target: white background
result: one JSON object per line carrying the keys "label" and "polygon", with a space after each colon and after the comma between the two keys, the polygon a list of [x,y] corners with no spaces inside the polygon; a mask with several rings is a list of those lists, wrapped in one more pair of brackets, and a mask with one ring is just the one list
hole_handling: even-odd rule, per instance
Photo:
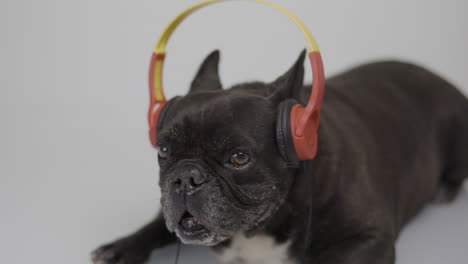
{"label": "white background", "polygon": [[[147,139],[146,112],[148,98],[147,83],[147,69],[153,45],[167,22],[182,9],[195,1],[127,0],[41,0],[0,0],[0,263],[89,263],[88,252],[97,245],[132,231],[154,216],[159,207],[158,172],[156,156]],[[310,27],[321,47],[327,75],[331,75],[358,63],[385,58],[397,58],[421,64],[441,74],[468,94],[468,1],[405,0],[389,1],[274,0],[296,14]],[[227,3],[202,10],[181,26],[169,43],[165,81],[166,95],[184,94],[198,65],[207,53],[216,48],[222,49],[221,75],[225,86],[248,80],[273,80],[289,67],[305,45],[301,35],[290,21],[272,9],[249,3]],[[468,257],[468,198],[465,193],[456,204],[426,211],[403,235],[399,248],[399,263],[463,263]]]}

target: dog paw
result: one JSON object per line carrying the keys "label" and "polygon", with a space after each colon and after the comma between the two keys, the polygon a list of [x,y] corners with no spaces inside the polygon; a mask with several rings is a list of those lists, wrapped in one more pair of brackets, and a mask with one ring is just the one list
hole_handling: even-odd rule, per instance
{"label": "dog paw", "polygon": [[141,264],[145,262],[149,256],[149,254],[146,250],[140,249],[130,243],[123,241],[118,241],[113,243],[102,246],[98,248],[91,253],[91,259],[94,264]]}

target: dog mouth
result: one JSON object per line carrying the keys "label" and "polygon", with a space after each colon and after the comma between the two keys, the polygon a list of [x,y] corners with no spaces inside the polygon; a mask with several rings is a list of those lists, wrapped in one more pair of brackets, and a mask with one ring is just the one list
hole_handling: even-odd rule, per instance
{"label": "dog mouth", "polygon": [[191,212],[186,211],[181,218],[175,231],[180,240],[185,244],[201,245],[208,246],[213,246],[228,238],[228,237],[216,233],[210,230],[204,225],[200,221],[199,219],[190,213]]}
{"label": "dog mouth", "polygon": [[194,216],[187,211],[183,214],[178,226],[181,232],[187,236],[195,236],[199,235],[203,233],[209,232],[209,230]]}

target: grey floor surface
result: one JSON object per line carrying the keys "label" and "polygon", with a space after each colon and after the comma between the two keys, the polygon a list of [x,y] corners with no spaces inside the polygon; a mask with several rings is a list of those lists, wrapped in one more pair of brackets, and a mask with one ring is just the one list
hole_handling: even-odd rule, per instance
{"label": "grey floor surface", "polygon": [[[406,227],[401,235],[397,245],[397,264],[464,264],[468,263],[468,187],[464,192],[460,194],[456,201],[450,204],[431,204]],[[179,260],[179,264],[218,264],[217,260],[211,253],[209,249],[201,247],[186,246],[182,246]],[[174,263],[176,249],[175,245],[164,249],[153,252],[151,259],[147,264],[167,264]]]}

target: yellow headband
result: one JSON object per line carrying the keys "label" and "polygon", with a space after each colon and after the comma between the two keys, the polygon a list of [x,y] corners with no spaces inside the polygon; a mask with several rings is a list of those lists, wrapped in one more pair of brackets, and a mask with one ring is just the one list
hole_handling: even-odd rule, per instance
{"label": "yellow headband", "polygon": [[[163,65],[166,51],[165,50],[168,41],[170,37],[179,24],[191,14],[201,8],[211,4],[229,1],[233,0],[204,0],[194,4],[183,11],[172,20],[167,26],[161,35],[155,47],[150,69],[150,104],[153,105],[157,102],[162,102],[166,101],[162,86],[162,77]],[[296,24],[303,34],[308,44],[308,53],[319,52],[318,46],[312,34],[302,21],[289,11],[280,6],[264,0],[245,0],[243,1],[258,2],[267,5],[276,9],[287,16]]]}
{"label": "yellow headband", "polygon": [[[159,40],[157,44],[154,49],[154,52],[160,54],[164,54],[166,45],[169,39],[173,32],[182,21],[194,12],[201,8],[211,4],[223,2],[233,0],[204,0],[194,4],[183,11],[172,20],[167,26],[161,35]],[[318,46],[313,36],[309,30],[302,21],[293,14],[284,8],[276,4],[263,0],[243,0],[245,1],[256,2],[264,4],[274,8],[284,14],[292,20],[298,27],[302,32],[309,46],[309,53],[315,52],[319,52]]]}

